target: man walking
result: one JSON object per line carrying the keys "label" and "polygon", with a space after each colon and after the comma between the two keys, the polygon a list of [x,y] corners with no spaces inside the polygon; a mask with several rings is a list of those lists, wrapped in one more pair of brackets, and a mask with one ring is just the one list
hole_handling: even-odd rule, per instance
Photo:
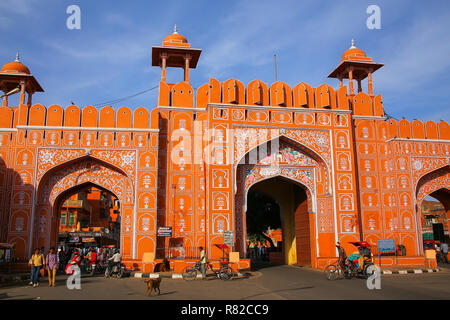
{"label": "man walking", "polygon": [[200,251],[200,261],[201,265],[202,279],[206,279],[206,254],[203,247],[201,246],[199,247]]}
{"label": "man walking", "polygon": [[448,252],[448,244],[445,242],[444,241],[441,245],[441,252],[443,256],[444,260],[444,261],[446,264],[450,263],[448,261],[448,256],[447,258]]}

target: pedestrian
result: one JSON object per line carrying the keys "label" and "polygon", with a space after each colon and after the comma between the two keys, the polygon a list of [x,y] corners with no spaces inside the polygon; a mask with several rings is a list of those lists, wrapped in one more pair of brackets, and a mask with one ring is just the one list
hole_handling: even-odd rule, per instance
{"label": "pedestrian", "polygon": [[101,264],[103,262],[104,258],[104,253],[102,248],[99,248],[98,251],[97,259],[98,259],[99,264]]}
{"label": "pedestrian", "polygon": [[81,258],[77,250],[78,249],[75,249],[73,255],[73,256],[68,263],[65,269],[66,274],[72,274],[77,271],[80,270]]}
{"label": "pedestrian", "polygon": [[35,287],[39,286],[39,280],[40,272],[41,268],[45,266],[45,260],[44,255],[40,253],[40,249],[36,248],[34,252],[34,253],[29,261],[29,265],[31,266],[31,277],[29,285],[33,285],[33,287]]}
{"label": "pedestrian", "polygon": [[266,260],[267,248],[265,243],[263,243],[262,246],[262,260]]}
{"label": "pedestrian", "polygon": [[52,246],[52,248],[50,248],[49,253],[46,257],[45,261],[46,263],[48,274],[49,287],[51,286],[55,287],[55,282],[56,272],[59,266],[59,258],[57,254],[56,255],[55,250]]}
{"label": "pedestrian", "polygon": [[254,244],[252,241],[249,246],[250,252],[250,259],[253,259],[254,257]]}
{"label": "pedestrian", "polygon": [[202,279],[206,279],[206,254],[203,247],[201,246],[199,247],[200,251],[200,261],[201,265]]}
{"label": "pedestrian", "polygon": [[[63,248],[61,248],[58,254],[59,264],[60,265],[65,266],[67,263],[66,253]],[[60,269],[59,267],[58,269]]]}
{"label": "pedestrian", "polygon": [[444,261],[447,265],[449,263],[447,255],[448,255],[448,244],[445,242],[444,241],[441,245],[441,252],[443,256],[444,260]]}

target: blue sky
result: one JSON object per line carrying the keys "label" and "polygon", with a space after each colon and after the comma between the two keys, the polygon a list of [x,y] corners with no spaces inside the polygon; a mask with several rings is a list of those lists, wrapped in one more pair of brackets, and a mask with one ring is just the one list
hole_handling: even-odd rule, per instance
{"label": "blue sky", "polygon": [[[151,46],[162,44],[163,37],[172,32],[175,23],[194,48],[203,49],[197,69],[191,70],[191,82],[195,89],[212,77],[222,81],[231,78],[237,78],[246,84],[256,78],[271,84],[274,80],[273,54],[277,54],[278,78],[292,86],[303,81],[315,87],[325,82],[337,88],[337,80],[326,77],[339,63],[342,53],[349,48],[351,39],[372,58],[386,65],[374,74],[374,92],[383,94],[386,112],[397,118],[450,121],[450,2],[446,1],[255,1],[154,1],[0,0],[0,33],[2,41],[0,48],[0,64],[14,60],[16,50],[20,51],[21,61],[29,67],[46,92],[35,95],[34,102],[46,105],[57,104],[65,107],[73,101],[80,106],[92,105],[134,94],[157,85],[160,78],[160,69],[151,65]],[[126,105],[132,109],[143,106],[151,109],[156,105],[156,90],[112,106],[116,108]],[[369,30],[366,26],[367,15],[366,8],[374,3],[381,8],[381,30]],[[81,30],[66,29],[67,7],[74,4],[81,8]],[[170,70],[167,80],[174,82],[182,80],[182,70]]]}

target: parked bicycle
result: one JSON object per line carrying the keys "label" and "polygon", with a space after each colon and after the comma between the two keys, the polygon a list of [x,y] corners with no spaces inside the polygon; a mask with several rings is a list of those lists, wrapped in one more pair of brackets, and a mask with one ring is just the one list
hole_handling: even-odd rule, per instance
{"label": "parked bicycle", "polygon": [[[206,270],[210,269],[214,274],[216,277],[222,280],[230,280],[234,277],[234,272],[232,268],[230,267],[228,263],[221,264],[219,268],[218,269],[214,269],[212,265],[210,263],[206,263]],[[199,262],[195,262],[197,263],[193,266],[188,266],[183,269],[182,275],[183,279],[188,280],[192,280],[196,279],[199,274],[201,274],[201,263]]]}

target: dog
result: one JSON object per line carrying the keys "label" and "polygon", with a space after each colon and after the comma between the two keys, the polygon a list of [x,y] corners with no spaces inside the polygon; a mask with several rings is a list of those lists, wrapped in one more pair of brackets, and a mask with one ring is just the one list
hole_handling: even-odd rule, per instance
{"label": "dog", "polygon": [[147,296],[151,296],[153,289],[155,292],[158,291],[158,295],[160,295],[160,288],[161,278],[156,278],[154,279],[147,279],[146,278],[145,283],[147,283],[147,290],[146,294]]}

